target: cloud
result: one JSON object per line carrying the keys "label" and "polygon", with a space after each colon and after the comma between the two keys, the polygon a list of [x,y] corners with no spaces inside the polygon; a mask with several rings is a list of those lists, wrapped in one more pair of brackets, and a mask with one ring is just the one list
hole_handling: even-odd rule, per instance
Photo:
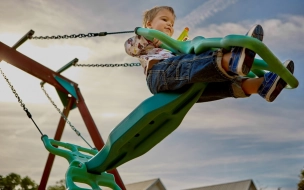
{"label": "cloud", "polygon": [[197,7],[197,8],[193,10],[186,16],[178,21],[181,26],[187,26],[191,28],[196,28],[195,26],[201,23],[211,17],[217,14],[231,5],[237,2],[237,0],[227,0],[229,1],[221,0],[208,0],[201,5]]}
{"label": "cloud", "polygon": [[243,35],[255,24],[261,24],[264,30],[264,34],[265,34],[263,42],[272,50],[277,51],[281,50],[279,53],[281,53],[282,49],[283,44],[290,44],[289,47],[288,52],[291,52],[295,50],[299,51],[303,51],[304,48],[303,43],[298,43],[303,41],[301,37],[304,32],[304,17],[299,15],[285,15],[284,17],[275,19],[256,20],[252,20],[242,21],[234,23],[212,24],[190,30],[191,36],[203,36],[208,38],[215,37],[223,37],[230,34],[238,34]]}

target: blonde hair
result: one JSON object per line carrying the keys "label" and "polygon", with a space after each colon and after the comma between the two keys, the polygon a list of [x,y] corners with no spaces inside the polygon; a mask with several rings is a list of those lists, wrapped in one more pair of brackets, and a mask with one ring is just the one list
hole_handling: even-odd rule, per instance
{"label": "blonde hair", "polygon": [[147,28],[146,27],[146,23],[149,21],[152,21],[155,17],[159,11],[165,9],[169,11],[173,14],[175,20],[176,16],[174,12],[174,9],[172,7],[166,6],[156,6],[149,10],[146,10],[143,15],[143,22],[142,20],[143,27]]}

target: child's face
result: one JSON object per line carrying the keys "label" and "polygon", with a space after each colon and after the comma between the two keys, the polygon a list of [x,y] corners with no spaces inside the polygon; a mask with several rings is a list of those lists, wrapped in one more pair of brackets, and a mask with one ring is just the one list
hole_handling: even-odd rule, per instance
{"label": "child's face", "polygon": [[161,10],[160,10],[152,21],[148,21],[146,24],[147,28],[158,30],[170,36],[170,37],[173,35],[174,31],[173,24],[174,26],[174,17],[172,13],[168,10],[167,9],[163,9]]}

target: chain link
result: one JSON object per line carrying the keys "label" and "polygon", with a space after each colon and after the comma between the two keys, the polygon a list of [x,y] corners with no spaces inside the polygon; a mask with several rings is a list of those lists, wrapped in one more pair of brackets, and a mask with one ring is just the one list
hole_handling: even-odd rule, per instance
{"label": "chain link", "polygon": [[57,106],[53,100],[51,98],[44,88],[43,84],[42,86],[41,84],[41,89],[42,89],[44,93],[55,108],[69,125],[73,131],[87,143],[90,148],[93,148],[82,136],[81,134],[73,125],[67,118],[63,113]]}
{"label": "chain link", "polygon": [[106,36],[108,34],[117,34],[130,33],[134,33],[134,31],[121,31],[119,32],[109,32],[111,33],[105,32],[94,33],[82,34],[78,34],[64,35],[48,36],[29,36],[29,39],[48,39],[46,40],[53,39],[63,39],[80,38],[91,37]]}
{"label": "chain link", "polygon": [[42,131],[40,129],[33,119],[31,114],[24,104],[16,91],[13,86],[8,79],[0,67],[0,71],[6,81],[10,87],[15,96],[23,109],[26,113],[27,115],[32,121],[36,127],[38,131],[39,131],[41,135],[43,135]]}
{"label": "chain link", "polygon": [[1,68],[0,67],[0,71],[6,81],[10,87],[15,96],[20,104],[24,111],[25,111],[29,110],[25,107],[25,105],[22,101],[18,94],[11,83],[10,82],[6,76],[3,72]]}
{"label": "chain link", "polygon": [[53,39],[63,39],[78,38],[91,37],[95,37],[99,36],[99,33],[89,33],[87,34],[80,34],[76,35],[76,34],[69,35],[65,35],[49,36],[36,36],[29,38],[32,39],[48,39],[46,40]]}
{"label": "chain link", "polygon": [[141,64],[139,63],[130,63],[114,64],[79,64],[75,63],[74,66],[77,67],[130,67],[137,66],[141,66]]}

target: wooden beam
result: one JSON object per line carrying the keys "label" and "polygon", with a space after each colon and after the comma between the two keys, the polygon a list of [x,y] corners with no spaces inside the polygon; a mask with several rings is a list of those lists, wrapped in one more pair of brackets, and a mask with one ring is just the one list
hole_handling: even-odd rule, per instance
{"label": "wooden beam", "polygon": [[37,78],[41,79],[41,80],[46,82],[58,89],[64,92],[69,93],[55,80],[54,76],[59,76],[67,81],[71,83],[77,88],[78,84],[68,79],[52,70],[37,62],[33,60],[19,52],[1,42],[0,43],[0,60],[2,60],[32,75]]}

